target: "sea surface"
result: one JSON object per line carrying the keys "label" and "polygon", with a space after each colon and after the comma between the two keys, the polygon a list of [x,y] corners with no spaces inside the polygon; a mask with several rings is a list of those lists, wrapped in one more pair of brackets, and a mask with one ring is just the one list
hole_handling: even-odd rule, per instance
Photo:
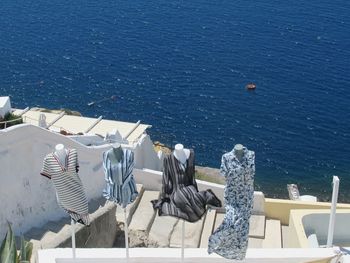
{"label": "sea surface", "polygon": [[[87,116],[95,116],[126,121],[142,121],[153,126],[149,131],[151,138],[172,146],[179,142],[195,150],[197,164],[219,168],[222,154],[231,150],[238,142],[256,152],[256,190],[262,190],[268,197],[287,197],[286,183],[297,183],[301,194],[313,194],[324,200],[330,200],[332,175],[340,176],[340,201],[350,202],[350,0],[311,0],[307,1],[247,0],[168,0],[113,0],[98,1],[86,0],[2,0],[0,4],[0,95],[10,95],[14,107],[21,108],[28,106],[74,109]],[[108,97],[116,95],[118,99],[89,107],[87,103]],[[258,88],[252,92],[245,90],[245,84],[255,82]]]}

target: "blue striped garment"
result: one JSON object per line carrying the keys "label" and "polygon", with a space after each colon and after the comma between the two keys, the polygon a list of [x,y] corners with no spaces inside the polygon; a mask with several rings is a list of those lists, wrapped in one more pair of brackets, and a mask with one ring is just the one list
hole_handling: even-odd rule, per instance
{"label": "blue striped garment", "polygon": [[103,192],[103,196],[108,200],[112,201],[120,205],[124,208],[135,200],[138,194],[135,181],[133,176],[134,160],[134,154],[131,150],[123,149],[121,161],[116,163],[112,163],[109,157],[109,153],[114,150],[112,149],[103,153],[103,166],[105,174],[106,188]]}

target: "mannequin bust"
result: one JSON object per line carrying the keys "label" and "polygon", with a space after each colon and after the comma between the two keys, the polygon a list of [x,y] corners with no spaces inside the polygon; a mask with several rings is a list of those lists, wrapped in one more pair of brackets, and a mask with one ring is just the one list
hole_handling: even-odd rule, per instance
{"label": "mannequin bust", "polygon": [[115,143],[112,147],[112,149],[108,152],[108,156],[111,162],[114,163],[118,163],[122,160],[123,154],[123,150],[120,143]]}
{"label": "mannequin bust", "polygon": [[65,166],[66,162],[67,150],[66,150],[64,145],[62,144],[57,144],[55,147],[55,151],[54,153],[62,165],[64,164]]}
{"label": "mannequin bust", "polygon": [[45,128],[46,130],[47,126],[46,119],[46,115],[42,113],[42,114],[39,115],[39,118],[38,123],[39,127]]}
{"label": "mannequin bust", "polygon": [[188,149],[184,149],[184,148],[182,144],[176,144],[175,147],[175,149],[173,153],[176,159],[180,161],[183,164],[185,164],[190,155],[190,150]]}
{"label": "mannequin bust", "polygon": [[234,151],[235,155],[239,161],[243,161],[242,160],[244,153],[243,149],[244,149],[243,145],[239,144],[236,144],[234,147]]}

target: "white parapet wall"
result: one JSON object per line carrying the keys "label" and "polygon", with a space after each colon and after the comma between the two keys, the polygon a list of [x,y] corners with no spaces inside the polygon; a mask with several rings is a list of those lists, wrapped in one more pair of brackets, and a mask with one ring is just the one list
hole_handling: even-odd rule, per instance
{"label": "white parapet wall", "polygon": [[7,95],[6,97],[0,97],[0,117],[3,118],[7,113],[11,112],[11,106],[10,99]]}
{"label": "white parapet wall", "polygon": [[[145,189],[150,190],[157,191],[161,191],[162,183],[162,172],[152,170],[148,169],[134,169],[134,175],[136,182],[143,185]],[[223,201],[224,195],[224,185],[217,184],[200,180],[196,180],[198,188],[201,192],[201,190],[211,189],[219,199]],[[258,191],[254,191],[254,197],[253,214],[264,215],[265,211],[265,198],[263,193]]]}
{"label": "white parapet wall", "polygon": [[159,159],[157,153],[155,152],[153,143],[149,135],[145,134],[143,134],[138,142],[137,142],[133,145],[136,163],[135,164],[135,168],[142,169],[142,168],[146,168],[158,171],[162,171],[162,160]]}
{"label": "white parapet wall", "polygon": [[312,262],[324,263],[329,262],[337,256],[339,248],[298,249],[248,249],[245,261],[236,261],[223,258],[215,254],[208,255],[207,249],[185,249],[185,256],[184,261],[181,261],[180,253],[180,249],[168,248],[134,248],[130,249],[130,257],[128,262],[125,257],[125,249],[116,248],[108,249],[77,249],[76,253],[77,259],[72,259],[72,250],[59,248],[57,249],[39,250],[38,255],[39,263],[110,263],[115,262],[150,263],[178,262],[193,263],[221,263],[225,262],[268,263],[289,263]]}
{"label": "white parapet wall", "polygon": [[[23,233],[33,227],[39,227],[51,220],[57,220],[66,215],[62,209],[58,207],[54,188],[49,179],[40,175],[44,157],[49,153],[53,151],[56,144],[62,143],[68,148],[73,148],[77,149],[80,168],[79,175],[81,179],[89,200],[101,197],[105,185],[104,174],[102,164],[102,156],[103,152],[111,148],[111,144],[89,147],[73,139],[30,124],[20,124],[0,131],[0,208],[0,239],[4,236],[7,230],[7,222],[11,223],[16,234]],[[145,135],[142,141],[137,145],[135,154],[135,166],[140,168],[144,165],[148,165],[153,169],[159,169],[160,161],[156,161],[157,154],[149,144],[149,136]],[[135,151],[132,146],[122,145]],[[141,156],[148,153],[148,157]]]}
{"label": "white parapet wall", "polygon": [[7,229],[7,221],[11,222],[13,228],[16,233],[23,233],[33,227],[42,225],[50,220],[56,220],[66,215],[57,205],[55,190],[50,180],[40,175],[44,157],[49,153],[53,151],[55,144],[62,143],[68,148],[73,148],[77,149],[80,166],[79,176],[80,176],[89,200],[101,197],[102,191],[105,185],[102,167],[102,153],[104,149],[97,150],[86,147],[66,137],[32,125],[25,124],[14,126],[5,130],[0,131],[0,165],[1,169],[0,174],[0,237],[3,237]]}

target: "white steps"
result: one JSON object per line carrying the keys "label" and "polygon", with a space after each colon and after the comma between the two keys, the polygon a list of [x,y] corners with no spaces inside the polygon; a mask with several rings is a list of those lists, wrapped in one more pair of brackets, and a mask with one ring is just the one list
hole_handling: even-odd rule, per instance
{"label": "white steps", "polygon": [[174,230],[175,226],[179,220],[178,218],[167,216],[160,216],[157,214],[154,221],[148,237],[148,247],[169,247],[170,245],[170,239]]}
{"label": "white steps", "polygon": [[216,215],[216,210],[208,210],[205,216],[205,219],[203,228],[201,236],[200,247],[201,248],[207,248],[208,246],[208,240],[214,229],[213,229],[215,221]]}
{"label": "white steps", "polygon": [[265,216],[263,215],[251,215],[249,223],[249,237],[256,238],[264,238],[265,232]]}
{"label": "white steps", "polygon": [[219,226],[220,226],[223,221],[224,217],[225,214],[223,213],[216,213],[215,222],[213,229],[214,232]]}
{"label": "white steps", "polygon": [[140,247],[147,246],[147,238],[155,217],[155,212],[152,205],[151,201],[159,198],[159,191],[144,191],[143,195],[137,208],[131,220],[129,227],[130,247]]}
{"label": "white steps", "polygon": [[281,222],[278,220],[271,219],[267,219],[266,222],[265,237],[262,243],[262,248],[281,248],[282,246],[281,227]]}
{"label": "white steps", "polygon": [[[183,220],[168,216],[158,216],[153,208],[151,201],[159,198],[159,191],[146,191],[142,185],[137,185],[139,195],[133,203],[127,206],[127,222],[129,226],[129,247],[181,247],[182,233],[182,224]],[[262,215],[252,215],[250,219],[249,236],[248,248],[282,248],[282,231],[283,233],[283,242],[288,231],[286,226],[282,226],[279,220],[267,219]],[[185,247],[198,248],[196,247],[208,248],[208,240],[210,236],[222,222],[225,216],[224,209],[218,211],[209,209],[200,221],[193,223],[185,222]],[[67,218],[59,222],[50,222],[46,224],[44,228],[32,230],[32,236],[26,236],[28,240],[32,237],[35,247],[40,248],[42,239],[49,240],[55,240],[56,233],[63,230],[66,231],[71,227]],[[118,205],[116,213],[117,225],[118,223],[123,230],[125,222],[123,209]],[[120,231],[117,237],[123,238],[124,234]]]}
{"label": "white steps", "polygon": [[262,248],[262,244],[264,240],[265,239],[259,238],[253,238],[249,237],[248,240],[248,248]]}
{"label": "white steps", "polygon": [[[127,217],[127,221],[128,225],[129,225],[133,216],[133,215],[137,208],[139,204],[145,189],[144,189],[143,185],[139,184],[136,185],[137,189],[138,193],[139,193],[135,201],[127,206],[126,209]],[[117,223],[120,224],[124,225],[125,224],[124,213],[124,209],[120,206],[118,204],[116,211],[116,215]]]}
{"label": "white steps", "polygon": [[285,248],[287,247],[287,242],[289,231],[289,226],[283,225],[281,226],[282,236],[282,247]]}
{"label": "white steps", "polygon": [[[201,219],[196,222],[192,223],[188,222],[185,222],[185,247],[192,248],[198,248],[200,242],[202,230],[203,229],[204,217],[205,219],[204,215]],[[170,239],[170,247],[181,247],[182,243],[182,238],[183,220],[179,220],[176,225]]]}

